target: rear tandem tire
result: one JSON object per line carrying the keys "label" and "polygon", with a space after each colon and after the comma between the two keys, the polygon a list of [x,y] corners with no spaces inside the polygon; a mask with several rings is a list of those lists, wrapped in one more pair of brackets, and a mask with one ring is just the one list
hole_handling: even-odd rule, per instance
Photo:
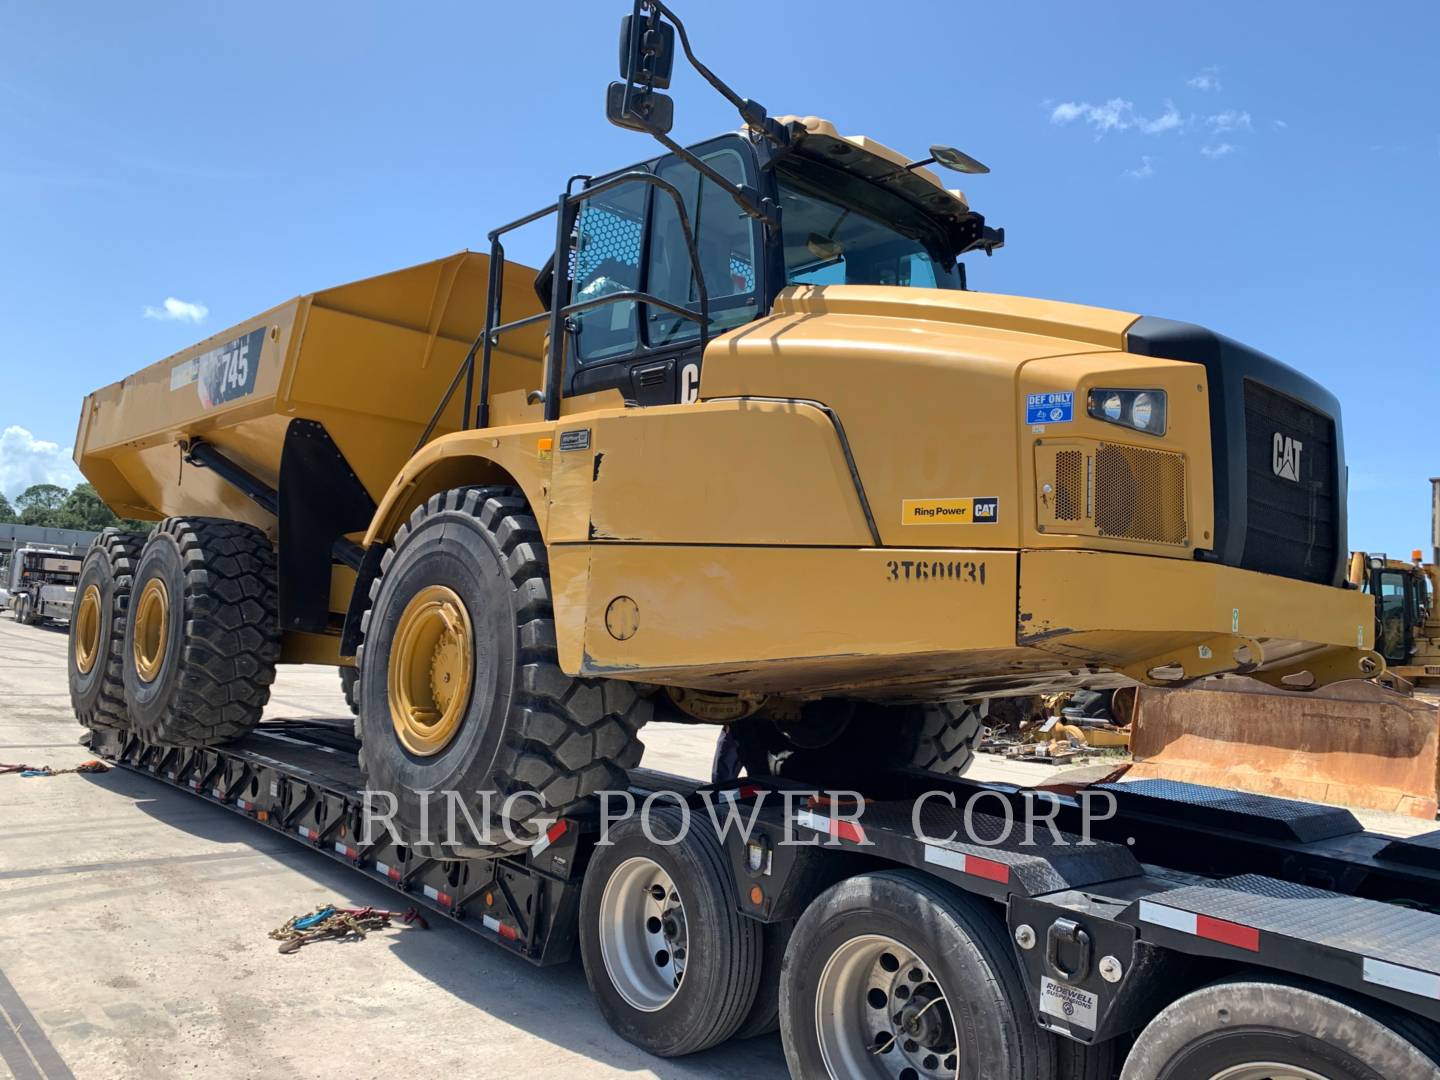
{"label": "rear tandem tire", "polygon": [[[108,527],[94,540],[85,557],[77,583],[69,632],[67,668],[71,703],[79,722],[87,728],[128,729],[129,723],[125,699],[122,659],[126,620],[132,579],[146,537]],[[94,610],[87,610],[86,596],[90,589],[95,589]],[[83,671],[78,657],[83,657],[88,666]]]}
{"label": "rear tandem tire", "polygon": [[[392,793],[397,801],[396,821],[406,841],[465,855],[528,847],[554,818],[566,815],[601,790],[625,790],[644,749],[636,734],[653,710],[632,684],[616,680],[570,677],[559,667],[546,549],[537,523],[518,490],[499,486],[459,488],[438,494],[416,508],[382,561],[382,572],[372,586],[358,651],[362,769],[371,788]],[[449,800],[456,795],[473,811],[475,829],[463,837],[436,837],[435,830],[461,820]],[[443,619],[448,629],[436,639],[422,620]],[[457,706],[450,680],[457,674],[468,695]],[[392,695],[404,711],[392,716]]]}
{"label": "rear tandem tire", "polygon": [[[177,516],[163,521],[146,541],[134,573],[122,657],[127,706],[132,728],[148,741],[184,745],[216,745],[245,735],[258,724],[273,684],[280,648],[275,554],[265,533],[252,525],[223,519]],[[139,670],[141,654],[155,666],[148,676]],[[141,648],[137,652],[137,624],[141,624]]]}
{"label": "rear tandem tire", "polygon": [[[983,729],[984,707],[962,701],[858,710],[832,741],[820,746],[777,750],[771,754],[772,771],[787,778],[822,783],[857,783],[879,771],[910,769],[950,776],[960,776],[971,764]],[[753,723],[746,730],[756,732]]]}
{"label": "rear tandem tire", "polygon": [[1039,1029],[1032,1015],[1020,969],[996,906],[947,886],[926,875],[909,870],[868,873],[844,880],[820,895],[800,917],[783,962],[780,1005],[781,1031],[787,1063],[794,1077],[867,1080],[904,1075],[984,1076],[993,1080],[1056,1080],[1056,1037]]}

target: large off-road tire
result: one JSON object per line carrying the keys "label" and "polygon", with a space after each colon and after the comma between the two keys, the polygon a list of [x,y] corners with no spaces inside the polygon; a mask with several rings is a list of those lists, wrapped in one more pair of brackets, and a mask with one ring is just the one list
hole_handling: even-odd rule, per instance
{"label": "large off-road tire", "polygon": [[[636,732],[651,716],[651,704],[628,682],[571,677],[559,668],[546,550],[537,523],[516,489],[505,487],[465,487],[437,494],[414,511],[383,559],[381,573],[372,587],[359,650],[361,764],[372,789],[390,792],[397,800],[396,823],[407,842],[442,846],[456,852],[523,847],[537,838],[549,820],[565,815],[599,790],[625,790],[628,770],[638,764],[643,750]],[[439,835],[454,816],[449,806],[456,797],[470,809],[478,830],[462,820],[465,836]]]}
{"label": "large off-road tire", "polygon": [[1336,1080],[1440,1080],[1440,1036],[1433,1025],[1371,1001],[1262,975],[1227,979],[1184,996],[1163,1010],[1139,1035],[1122,1069],[1122,1080],[1174,1080],[1245,1073],[1245,1066],[1270,1065],[1277,1075],[1322,1076]]}
{"label": "large off-road tire", "polygon": [[[353,666],[339,668],[339,675],[342,693],[346,703],[352,715],[359,717],[359,675],[358,668]],[[359,734],[359,725],[357,720],[356,727],[357,737]]]}
{"label": "large off-road tire", "polygon": [[736,1033],[752,1010],[760,983],[765,940],[761,924],[739,914],[732,899],[736,889],[725,849],[705,812],[692,813],[687,820],[675,805],[654,807],[645,822],[636,814],[609,829],[609,845],[597,847],[585,875],[580,901],[579,938],[587,981],[604,1018],[621,1037],[653,1054],[672,1058],[715,1046]]}
{"label": "large off-road tire", "polygon": [[149,741],[184,745],[216,745],[245,735],[258,724],[273,684],[280,648],[275,555],[266,535],[254,526],[224,519],[176,516],[161,523],[146,541],[134,573],[122,655],[125,695],[131,727]]}
{"label": "large off-road tire", "polygon": [[[913,769],[951,776],[960,776],[971,764],[983,728],[984,706],[955,702],[883,708],[860,706],[851,717],[840,722],[834,735],[819,745],[796,746],[782,738],[769,746],[771,771],[788,778],[818,782],[860,780],[877,772],[898,769]],[[741,757],[749,765],[756,755],[743,749]],[[758,727],[752,722],[745,730],[753,738]]]}
{"label": "large off-road tire", "polygon": [[67,670],[72,706],[80,723],[88,728],[128,729],[122,663],[125,627],[133,573],[146,537],[107,527],[93,541],[85,557],[77,583],[69,632]]}
{"label": "large off-road tire", "polygon": [[782,1040],[791,1074],[809,1080],[865,1080],[897,1077],[982,1076],[996,1080],[1056,1080],[1056,1038],[1038,1028],[1031,1013],[1021,973],[996,907],[914,871],[883,871],[850,878],[822,893],[801,916],[783,961],[780,1008]]}

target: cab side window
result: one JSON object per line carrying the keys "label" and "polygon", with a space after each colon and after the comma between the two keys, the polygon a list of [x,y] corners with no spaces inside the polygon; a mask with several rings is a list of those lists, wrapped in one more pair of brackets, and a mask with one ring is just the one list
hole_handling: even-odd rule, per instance
{"label": "cab side window", "polygon": [[[657,174],[681,191],[696,244],[708,295],[712,335],[751,320],[756,315],[754,226],[723,188],[677,157],[660,163]],[[675,202],[667,193],[655,191],[648,264],[648,292],[670,302],[697,310],[699,297]],[[659,348],[698,338],[698,323],[656,309],[648,313],[646,331],[649,347]],[[747,184],[744,162],[736,148],[723,148],[701,156],[705,163],[734,184]]]}
{"label": "cab side window", "polygon": [[[614,293],[639,290],[643,231],[647,189],[645,184],[628,183],[584,201],[577,216],[575,245],[572,250],[570,303],[581,302]],[[581,312],[572,317],[570,349],[574,358],[585,363],[635,352],[638,346],[636,304],[625,300]]]}

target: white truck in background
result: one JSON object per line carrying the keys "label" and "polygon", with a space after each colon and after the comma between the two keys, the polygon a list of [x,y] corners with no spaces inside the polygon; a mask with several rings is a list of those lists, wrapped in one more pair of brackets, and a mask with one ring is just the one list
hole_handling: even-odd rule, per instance
{"label": "white truck in background", "polygon": [[55,549],[25,547],[14,550],[9,562],[0,573],[0,608],[9,609],[17,622],[28,625],[45,620],[66,624],[70,621],[75,599],[75,589],[84,556]]}

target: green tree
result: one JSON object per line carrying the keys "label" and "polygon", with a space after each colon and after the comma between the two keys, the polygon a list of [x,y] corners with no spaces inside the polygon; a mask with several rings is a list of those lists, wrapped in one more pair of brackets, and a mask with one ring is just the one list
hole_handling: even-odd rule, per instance
{"label": "green tree", "polygon": [[16,499],[16,508],[19,513],[19,520],[22,524],[46,527],[56,527],[55,519],[58,510],[68,495],[66,488],[53,484],[44,483],[32,485],[24,490]]}
{"label": "green tree", "polygon": [[0,525],[7,524],[14,524],[18,522],[17,514],[8,499],[0,492]]}
{"label": "green tree", "polygon": [[54,513],[54,519],[57,527],[90,531],[97,531],[117,524],[119,519],[100,498],[91,484],[83,481],[73,489]]}

